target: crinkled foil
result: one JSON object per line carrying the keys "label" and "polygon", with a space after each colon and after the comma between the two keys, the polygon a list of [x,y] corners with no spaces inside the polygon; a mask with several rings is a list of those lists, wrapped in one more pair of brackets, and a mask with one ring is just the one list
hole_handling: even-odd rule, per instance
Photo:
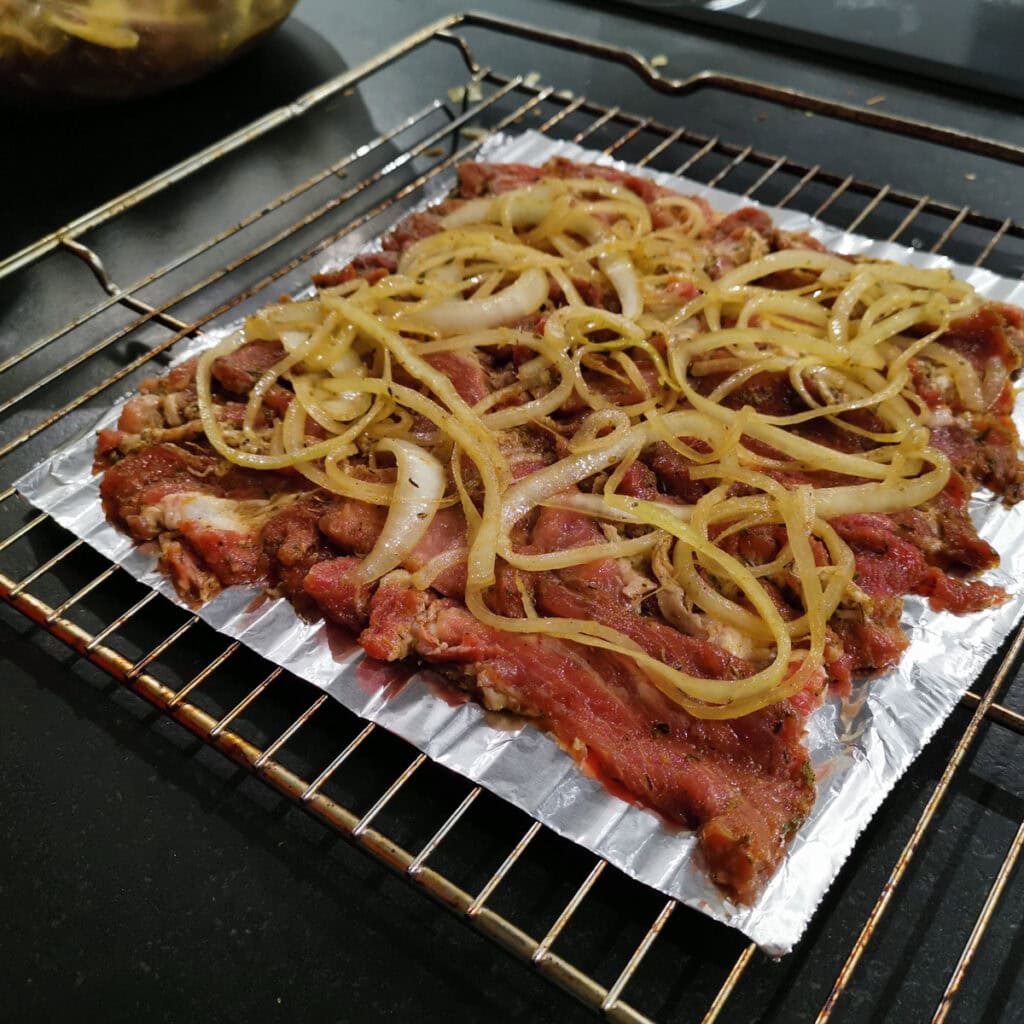
{"label": "crinkled foil", "polygon": [[[772,956],[787,953],[796,943],[866,824],[901,774],[929,740],[1014,626],[1024,606],[1024,504],[1008,511],[997,502],[976,497],[971,509],[980,534],[1002,553],[1002,567],[985,578],[1010,590],[1012,598],[1000,608],[962,617],[932,612],[921,598],[907,598],[904,621],[911,643],[898,669],[870,682],[860,682],[847,699],[831,698],[810,717],[806,739],[819,780],[817,802],[778,871],[754,906],[736,906],[711,884],[697,862],[693,835],[667,828],[657,816],[619,800],[586,775],[548,735],[530,725],[496,728],[475,703],[453,704],[439,696],[429,673],[417,674],[403,686],[353,644],[339,643],[335,627],[302,622],[285,600],[254,602],[252,589],[229,589],[199,611],[204,621],[329,693],[353,712],[403,737],[429,756],[500,795],[557,832],[595,852],[631,876],[746,934]],[[145,583],[177,602],[173,589],[155,568],[155,560],[105,521],[91,468],[94,440],[92,432],[22,478],[16,486],[28,500]],[[1024,303],[1024,284],[914,250],[841,231],[794,211],[765,207],[782,229],[811,229],[829,248],[927,267],[947,266],[991,299]],[[540,163],[554,155],[624,167],[603,155],[530,132],[489,141],[483,159]],[[647,169],[626,168],[685,193],[703,195],[723,212],[756,203],[729,193]],[[365,236],[350,236],[328,252],[327,267],[338,267],[373,242]],[[183,359],[223,336],[233,325],[224,325],[180,353]],[[285,283],[300,292],[316,267],[304,267]],[[434,202],[451,183],[449,176],[422,203]],[[118,415],[115,407],[96,427],[111,425]],[[1017,421],[1024,424],[1024,404],[1018,402]]]}

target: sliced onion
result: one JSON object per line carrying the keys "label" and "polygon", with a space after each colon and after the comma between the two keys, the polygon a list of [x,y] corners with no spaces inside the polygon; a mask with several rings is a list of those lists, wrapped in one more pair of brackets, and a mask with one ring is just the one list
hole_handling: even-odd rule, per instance
{"label": "sliced onion", "polygon": [[[942,344],[932,343],[924,348],[923,352],[927,357],[948,368],[961,401],[968,410],[977,412],[985,410],[989,405],[976,369],[972,363],[959,353]],[[1002,390],[1002,384],[1007,380],[1004,366],[1003,375],[996,397]],[[992,364],[1003,365],[997,360],[992,360]]]}
{"label": "sliced onion", "polygon": [[412,574],[411,578],[414,586],[423,591],[433,585],[434,580],[444,572],[466,561],[468,553],[468,547],[462,546],[441,552]]}
{"label": "sliced onion", "polygon": [[983,408],[988,409],[992,407],[1002,394],[1009,380],[1009,373],[1004,363],[998,357],[990,357],[986,362],[981,388],[984,405]]}
{"label": "sliced onion", "polygon": [[410,314],[408,319],[448,335],[496,327],[528,316],[538,311],[548,296],[547,274],[538,268],[530,268],[512,284],[498,292],[481,299],[449,299]]}
{"label": "sliced onion", "polygon": [[921,454],[934,464],[931,470],[916,477],[842,487],[819,488],[814,491],[815,514],[823,518],[830,519],[843,515],[859,513],[887,514],[918,506],[941,492],[951,476],[951,466],[945,455],[937,450],[929,448]]}
{"label": "sliced onion", "polygon": [[618,541],[598,543],[565,550],[539,554],[519,554],[510,551],[505,553],[504,558],[510,565],[528,572],[541,572],[585,564],[598,560],[613,558],[631,558],[648,552],[661,540],[661,534],[656,530],[639,537]]}
{"label": "sliced onion", "polygon": [[496,200],[495,209],[503,224],[516,229],[527,229],[540,223],[550,211],[554,198],[552,184],[542,183],[537,185],[503,194]]}
{"label": "sliced onion", "polygon": [[738,266],[717,280],[718,288],[724,291],[761,279],[771,274],[788,270],[805,269],[821,272],[824,280],[825,273],[830,271],[838,275],[849,273],[850,265],[848,260],[837,255],[808,249],[790,249],[782,250]]}
{"label": "sliced onion", "polygon": [[477,224],[490,220],[490,215],[494,205],[494,199],[485,197],[466,201],[459,205],[455,210],[444,217],[442,223],[448,229],[461,227],[472,224]]}
{"label": "sliced onion", "polygon": [[563,459],[553,465],[532,473],[511,487],[502,498],[502,532],[505,536],[520,518],[542,501],[569,489],[588,477],[607,468],[622,458],[646,436],[646,429],[643,425],[615,434],[606,446]]}
{"label": "sliced onion", "polygon": [[397,478],[393,495],[384,526],[373,548],[360,565],[358,576],[366,582],[374,581],[399,566],[416,546],[429,528],[445,492],[445,476],[443,468],[436,458],[417,445],[410,442],[386,438],[378,444],[377,451],[392,453],[397,463]]}
{"label": "sliced onion", "polygon": [[504,193],[496,197],[484,197],[465,201],[454,210],[443,218],[443,225],[448,229],[489,222],[503,222],[516,229],[528,228],[540,222],[549,212],[553,197],[551,187],[545,183]]}
{"label": "sliced onion", "polygon": [[640,316],[643,310],[643,303],[635,268],[629,256],[623,252],[618,252],[603,258],[599,262],[602,271],[614,287],[619,299],[622,316],[632,320]]}

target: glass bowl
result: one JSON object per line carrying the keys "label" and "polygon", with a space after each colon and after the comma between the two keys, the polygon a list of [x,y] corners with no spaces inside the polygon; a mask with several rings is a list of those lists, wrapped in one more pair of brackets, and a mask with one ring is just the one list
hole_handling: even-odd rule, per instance
{"label": "glass bowl", "polygon": [[297,0],[33,0],[0,0],[0,95],[19,97],[118,99],[151,94],[201,76],[233,56],[282,22],[294,7]]}

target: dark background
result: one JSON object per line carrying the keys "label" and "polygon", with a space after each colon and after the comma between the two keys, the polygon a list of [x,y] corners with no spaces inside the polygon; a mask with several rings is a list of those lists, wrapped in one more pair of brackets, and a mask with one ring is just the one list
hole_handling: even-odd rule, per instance
{"label": "dark background", "polygon": [[726,26],[728,30],[804,44],[815,50],[875,62],[894,70],[936,75],[971,89],[983,88],[1024,99],[1024,69],[1018,60],[1024,4],[1019,0],[817,0],[811,3],[800,0],[634,0],[641,7],[700,23]]}
{"label": "dark background", "polygon": [[[24,1021],[86,1020],[588,1020],[589,1012],[228,763],[3,605],[0,621],[0,1016]],[[357,66],[396,38],[452,10],[442,2],[304,0],[284,28],[238,62],[172,94],[117,106],[59,111],[8,109],[1,113],[0,179],[10,200],[0,218],[0,258],[345,69]],[[476,7],[669,58],[665,73],[682,77],[710,67],[860,105],[881,95],[883,109],[1020,144],[1024,139],[1018,101],[869,67],[778,41],[758,43],[728,28],[676,22],[624,6],[533,2],[480,3]],[[253,208],[253,195],[276,194],[330,143],[315,135],[303,138],[301,161],[292,138],[261,154],[246,190],[196,197],[188,225],[177,205],[147,219],[148,237],[127,239],[111,269],[117,280],[132,279],[132,263],[203,228],[205,211]],[[983,205],[1001,217],[1019,208],[1019,182],[997,164],[965,158],[922,169],[895,145],[888,151],[836,153],[837,160],[878,180],[896,180],[955,202]],[[1004,740],[973,765],[962,808],[944,816],[933,843],[954,848],[983,808],[997,804],[1007,822],[1021,817],[1021,775],[1016,750]],[[967,1019],[1015,1021],[1023,938],[1012,920],[998,934],[995,958],[957,1004]],[[6,347],[18,332],[56,320],[84,282],[63,263],[40,272],[39,288],[1,296]],[[861,981],[879,986],[870,1000],[848,1003],[849,1019],[879,1019],[898,1000],[897,1020],[930,1018],[932,1001],[915,1008],[914,981],[901,969],[876,977],[874,969]],[[887,945],[894,962],[917,952],[909,935],[926,935],[935,879],[910,889],[905,936],[894,923]],[[359,93],[348,108],[354,138],[392,122],[398,95]],[[794,139],[777,137],[782,125],[725,109],[727,136],[780,152]],[[741,1003],[742,1020],[797,1020],[767,963],[761,964],[764,998]],[[944,758],[934,745],[919,773],[904,784],[901,809],[912,823]],[[570,79],[577,92],[609,93],[626,108],[630,99],[598,63],[583,62]],[[900,847],[881,825],[868,838],[878,849],[879,885]],[[524,53],[520,70],[541,69],[555,78],[564,70],[539,51]],[[424,98],[444,91],[428,64],[420,69]],[[940,937],[920,953],[951,964]],[[1002,833],[971,862],[1003,854]],[[832,941],[841,948],[864,919],[861,913]],[[955,895],[961,876],[952,870],[936,884]],[[795,144],[820,147],[813,123]],[[978,910],[976,897],[961,908],[965,921]],[[1006,899],[1020,907],[1020,885]]]}

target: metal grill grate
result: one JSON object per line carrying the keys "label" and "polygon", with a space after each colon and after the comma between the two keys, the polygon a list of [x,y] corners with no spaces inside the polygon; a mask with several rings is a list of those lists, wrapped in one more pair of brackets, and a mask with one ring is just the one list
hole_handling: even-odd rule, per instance
{"label": "metal grill grate", "polygon": [[[7,602],[235,762],[402,874],[509,951],[613,1020],[643,1021],[670,1015],[715,1021],[726,1008],[757,999],[784,965],[774,965],[732,933],[649,891],[376,728],[360,722],[321,694],[145,589],[23,501],[9,484],[19,472],[89,424],[96,411],[167,360],[176,342],[283,284],[329,243],[364,229],[376,234],[495,130],[527,126],[650,166],[685,174],[781,206],[795,206],[851,229],[917,244],[1007,272],[1020,273],[1024,226],[865,179],[600,104],[476,63],[471,34],[500,33],[625,66],[655,92],[677,96],[718,90],[847,124],[1024,167],[1023,150],[732,78],[705,73],[681,83],[665,79],[633,54],[475,15],[448,18],[0,264],[0,286],[31,290],[50,272],[93,275],[70,290],[69,306],[0,363],[0,593]],[[170,203],[188,201],[181,188],[268,135],[314,117],[430,47],[452,49],[468,75],[463,88],[396,117],[392,128],[351,142],[345,154],[209,238],[195,240],[126,287],[116,253],[131,213],[156,197]],[[828,947],[837,971],[819,984],[824,999],[817,1020],[827,1021],[844,995],[852,992],[880,921],[904,890],[900,887],[980,733],[998,726],[1019,746],[1024,716],[998,699],[1024,645],[1019,629],[998,662],[933,745],[917,783],[931,785],[894,865],[849,868],[840,888],[869,894],[860,917],[840,914],[834,898],[806,942]],[[976,918],[957,961],[945,963],[933,1020],[944,1020],[1008,885],[1024,842],[1023,822],[972,903]],[[572,938],[579,921],[618,914],[596,953]]]}

